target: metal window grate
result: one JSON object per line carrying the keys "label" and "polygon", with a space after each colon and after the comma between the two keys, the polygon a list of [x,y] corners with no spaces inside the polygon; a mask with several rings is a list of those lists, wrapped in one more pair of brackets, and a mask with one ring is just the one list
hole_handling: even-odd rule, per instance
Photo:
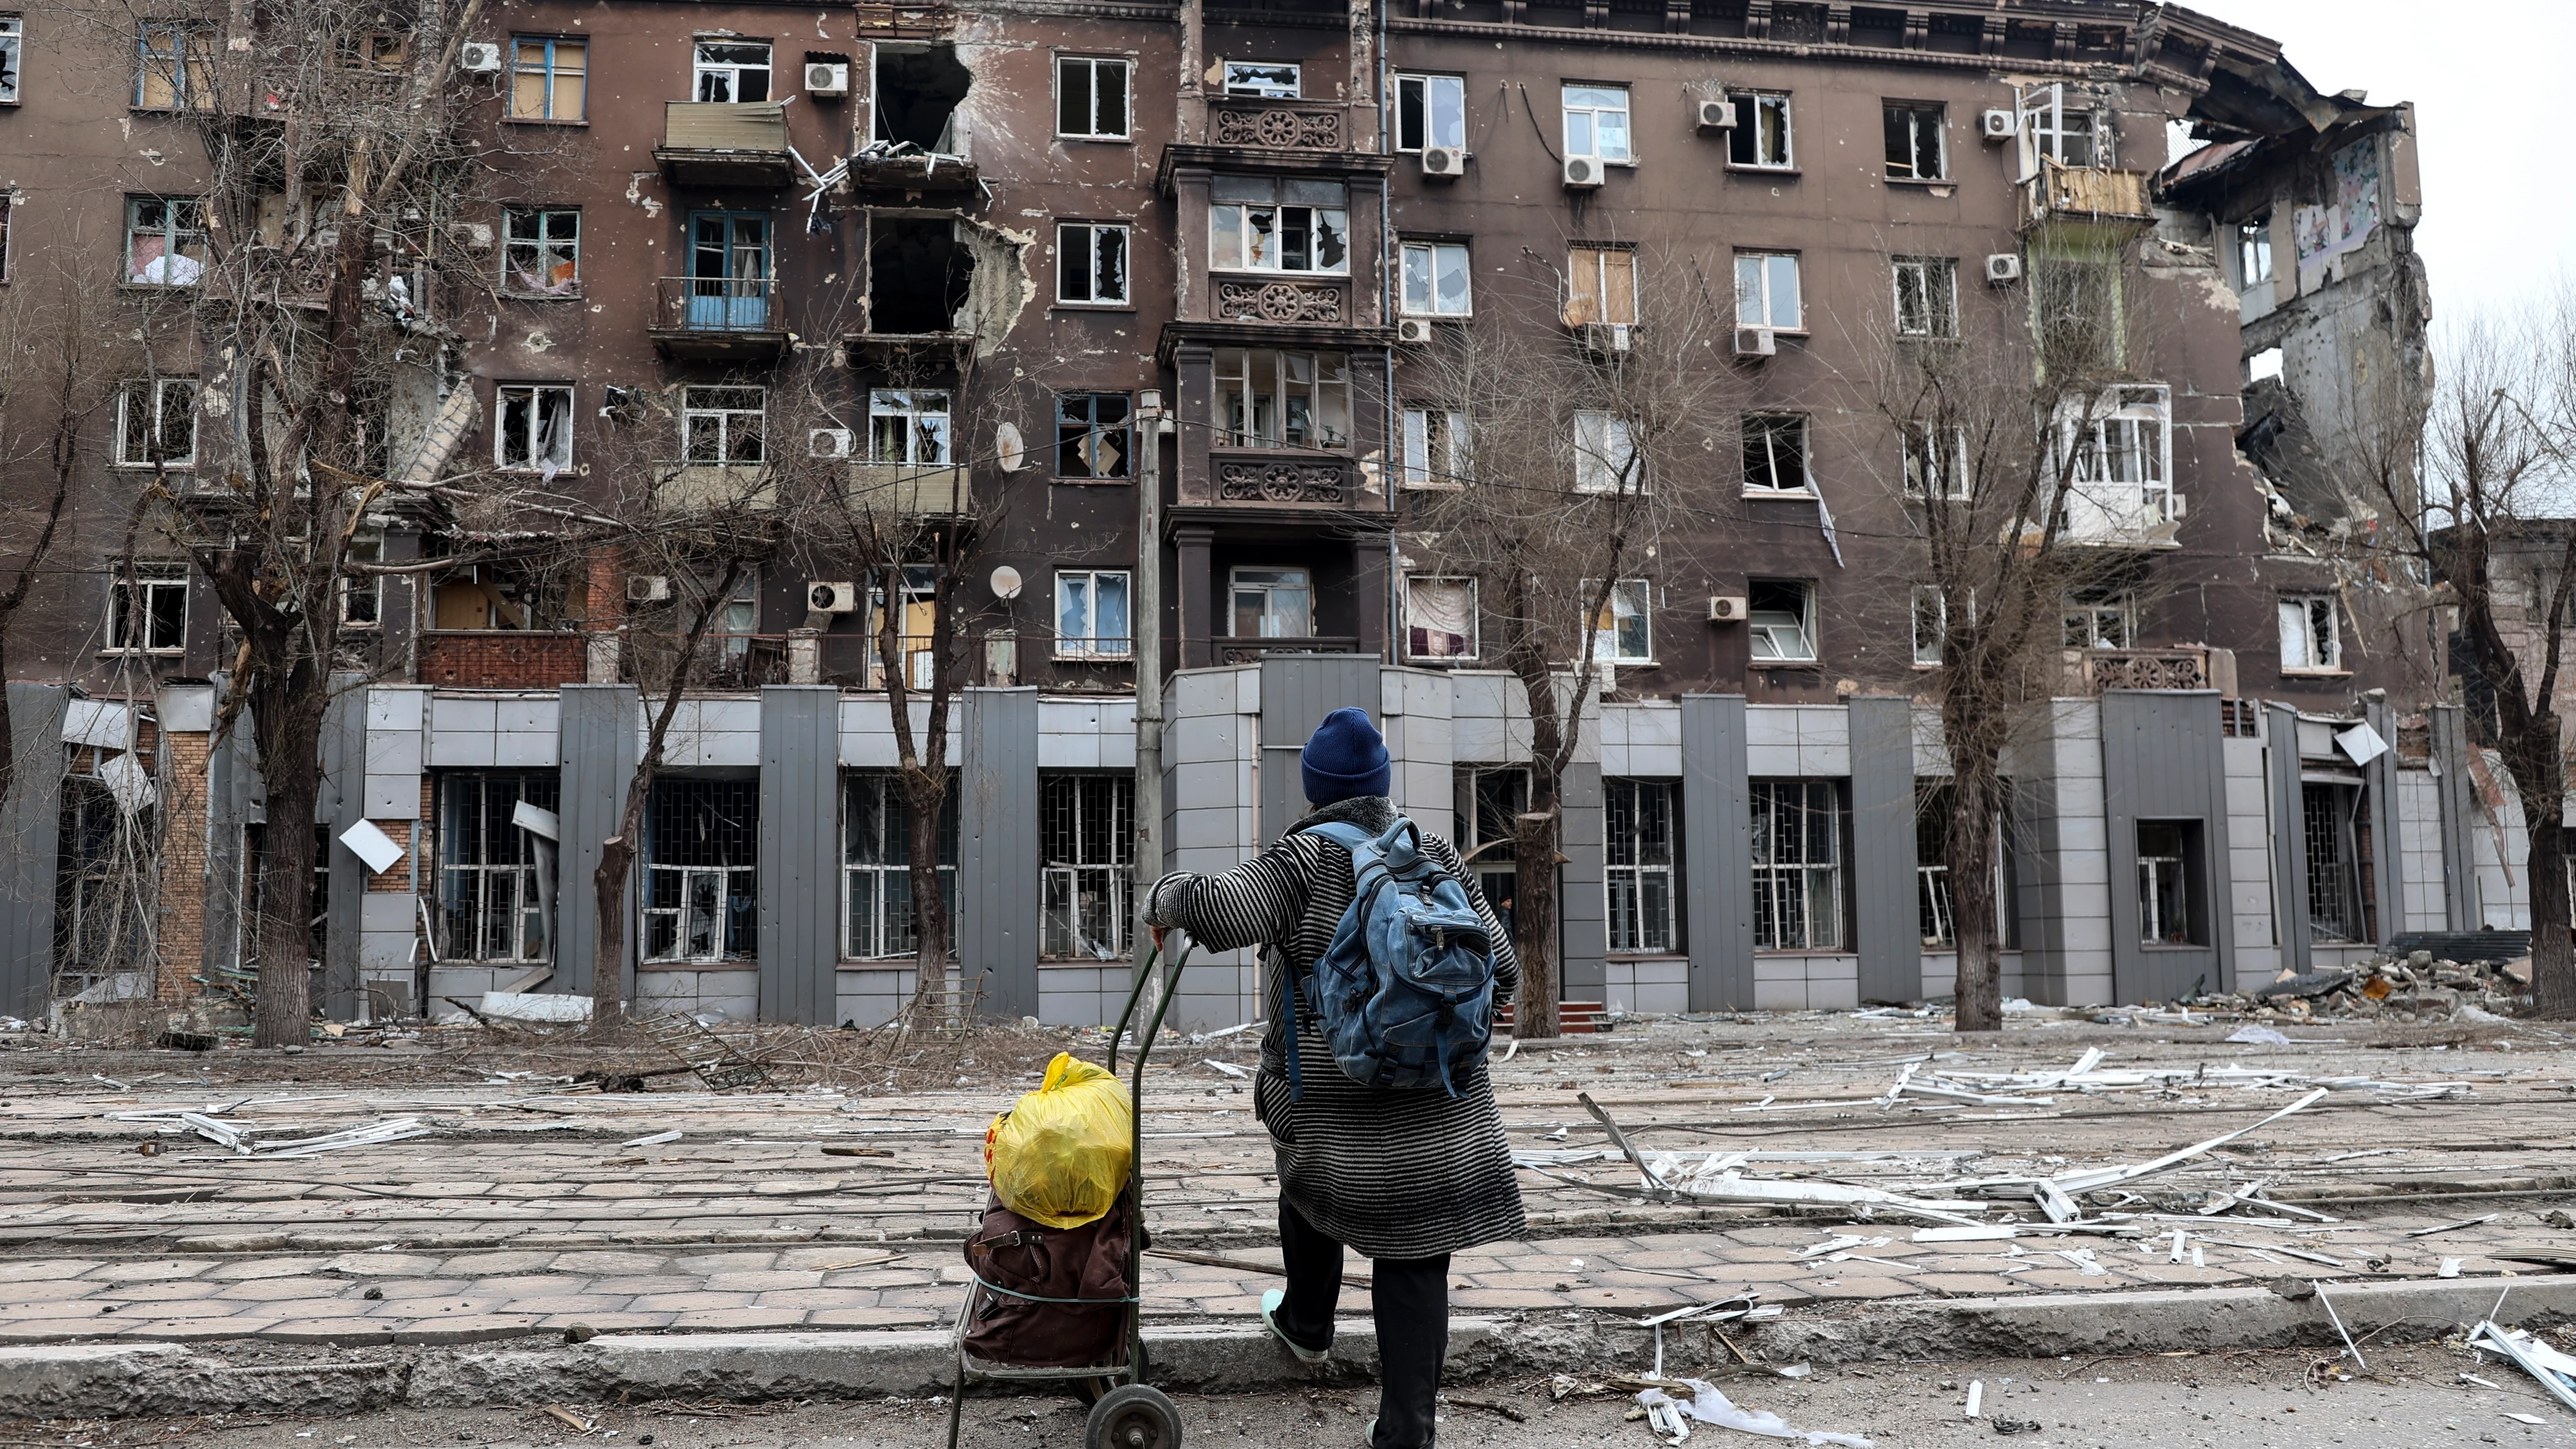
{"label": "metal window grate", "polygon": [[648,961],[709,962],[754,956],[756,949],[756,882],[758,785],[754,781],[668,780],[655,781],[648,811],[645,955]]}
{"label": "metal window grate", "polygon": [[1044,875],[1043,955],[1058,958],[1113,960],[1126,954],[1129,930],[1134,808],[1132,776],[1052,775],[1041,784],[1041,834]]}
{"label": "metal window grate", "polygon": [[1668,952],[1675,949],[1674,912],[1674,786],[1662,781],[1614,779],[1605,782],[1605,888],[1610,950],[1624,952]]}
{"label": "metal window grate", "polygon": [[[843,798],[845,955],[854,960],[912,957],[918,953],[918,931],[914,913],[910,867],[910,811],[894,774],[873,771],[847,776]],[[959,824],[958,801],[953,787],[946,796],[939,828],[937,872],[952,923],[955,917]]]}
{"label": "metal window grate", "polygon": [[523,801],[548,810],[556,809],[560,781],[552,774],[475,772],[448,773],[439,779],[439,820],[441,952],[445,960],[542,961],[549,953],[532,842],[514,823],[515,807]]}
{"label": "metal window grate", "polygon": [[1842,811],[1839,787],[1833,781],[1757,780],[1750,784],[1756,950],[1840,950],[1844,941],[1841,834]]}
{"label": "metal window grate", "polygon": [[2307,907],[2312,937],[2323,940],[2349,941],[2359,939],[2353,908],[2354,896],[2350,857],[2345,847],[2346,817],[2338,797],[2343,793],[2331,785],[2305,785],[2302,790],[2303,835],[2307,875]]}

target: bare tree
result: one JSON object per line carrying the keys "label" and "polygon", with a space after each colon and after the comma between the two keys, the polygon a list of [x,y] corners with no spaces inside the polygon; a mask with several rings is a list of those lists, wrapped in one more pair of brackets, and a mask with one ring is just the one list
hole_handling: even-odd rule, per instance
{"label": "bare tree", "polygon": [[[1408,402],[1426,408],[1424,431],[1407,463],[1407,549],[1420,549],[1423,572],[1476,580],[1477,596],[1467,603],[1493,630],[1480,649],[1517,678],[1532,721],[1528,803],[1515,824],[1514,934],[1521,970],[1514,1034],[1549,1038],[1559,1031],[1558,888],[1565,774],[1579,748],[1588,701],[1613,668],[1620,588],[1647,568],[1679,517],[1712,509],[1736,441],[1740,383],[1728,367],[1731,324],[1698,252],[1675,248],[1615,252],[1588,278],[1551,274],[1519,299],[1501,297],[1407,366]],[[1636,277],[1641,269],[1659,270],[1652,286]]]}

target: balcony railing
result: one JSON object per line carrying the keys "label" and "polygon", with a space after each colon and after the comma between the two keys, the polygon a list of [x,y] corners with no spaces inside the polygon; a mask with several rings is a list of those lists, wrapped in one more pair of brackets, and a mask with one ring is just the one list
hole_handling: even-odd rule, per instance
{"label": "balcony railing", "polygon": [[1258,280],[1223,278],[1216,280],[1215,314],[1220,320],[1312,325],[1347,325],[1351,320],[1346,283]]}
{"label": "balcony railing", "polygon": [[1209,102],[1205,138],[1207,144],[1270,151],[1313,151],[1336,152],[1348,149],[1350,130],[1343,108],[1314,103],[1272,98],[1231,98]]}
{"label": "balcony railing", "polygon": [[783,102],[751,103],[666,102],[665,136],[653,155],[673,183],[704,186],[785,186],[793,177]]}
{"label": "balcony railing", "polygon": [[678,277],[658,279],[656,312],[647,332],[665,357],[709,359],[773,358],[783,353],[788,343],[776,280],[768,277]]}
{"label": "balcony railing", "polygon": [[1244,637],[1238,636],[1218,636],[1211,640],[1217,661],[1228,664],[1256,662],[1267,655],[1354,654],[1360,652],[1360,641],[1355,637],[1333,636]]}
{"label": "balcony railing", "polygon": [[2199,649],[2101,649],[2068,651],[2068,661],[2087,694],[2109,690],[2203,690],[2222,687],[2212,667],[2210,651]]}
{"label": "balcony railing", "polygon": [[909,516],[961,516],[972,511],[969,470],[962,466],[926,466],[914,464],[859,461],[848,465],[848,495],[851,507],[882,515]]}
{"label": "balcony railing", "polygon": [[2019,226],[2026,232],[2051,224],[2092,226],[2136,233],[2153,227],[2156,219],[2151,199],[2151,174],[2147,172],[2088,167],[2071,167],[2043,158],[2039,173],[2019,183]]}
{"label": "balcony railing", "polygon": [[1272,506],[1349,506],[1353,500],[1350,463],[1342,457],[1301,450],[1216,450],[1210,457],[1217,501]]}
{"label": "balcony railing", "polygon": [[654,465],[659,481],[655,497],[660,508],[673,511],[769,510],[776,506],[776,482],[765,464],[757,462],[713,463],[689,461],[670,461]]}

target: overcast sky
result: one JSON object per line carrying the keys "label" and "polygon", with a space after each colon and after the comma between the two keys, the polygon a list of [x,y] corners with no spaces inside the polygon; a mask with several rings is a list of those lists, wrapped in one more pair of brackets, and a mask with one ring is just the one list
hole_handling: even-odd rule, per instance
{"label": "overcast sky", "polygon": [[2322,92],[2364,87],[2375,104],[2413,101],[2417,108],[2424,207],[2415,242],[2426,262],[2438,329],[2478,313],[2508,314],[2545,296],[2576,273],[2576,189],[2565,182],[2576,144],[2567,133],[2565,98],[2576,69],[2576,4],[2566,0],[2279,0],[2185,0],[2190,8],[2279,40],[2290,63]]}

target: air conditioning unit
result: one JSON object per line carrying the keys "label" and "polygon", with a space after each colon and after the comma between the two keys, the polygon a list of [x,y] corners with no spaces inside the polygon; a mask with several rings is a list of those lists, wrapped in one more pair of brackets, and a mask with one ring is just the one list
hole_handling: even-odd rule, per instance
{"label": "air conditioning unit", "polygon": [[470,42],[459,45],[458,64],[461,71],[481,74],[498,73],[504,68],[500,44],[485,42]]}
{"label": "air conditioning unit", "polygon": [[1464,175],[1465,151],[1455,147],[1427,147],[1421,152],[1420,161],[1423,176],[1435,178],[1456,178]]}
{"label": "air conditioning unit", "polygon": [[1598,189],[1603,183],[1603,163],[1595,157],[1569,157],[1564,160],[1562,168],[1562,183],[1566,189]]}
{"label": "air conditioning unit", "polygon": [[670,580],[665,576],[651,575],[635,575],[626,580],[626,597],[631,602],[665,602],[671,598]]}
{"label": "air conditioning unit", "polygon": [[1775,356],[1777,351],[1776,335],[1773,329],[1757,327],[1738,327],[1734,333],[1734,352],[1739,357],[1757,358]]}
{"label": "air conditioning unit", "polygon": [[2023,271],[2023,260],[2017,253],[1988,254],[1984,264],[1986,278],[1990,284],[2003,285],[2015,283],[2021,280]]}
{"label": "air conditioning unit", "polygon": [[1746,619],[1748,605],[1746,596],[1712,596],[1708,598],[1707,619],[1713,623],[1741,623]]}
{"label": "air conditioning unit", "polygon": [[816,428],[809,430],[809,456],[818,459],[846,459],[850,457],[853,445],[853,433],[850,429]]}
{"label": "air conditioning unit", "polygon": [[854,582],[814,582],[809,585],[807,607],[810,612],[841,614],[854,613],[858,607],[858,591]]}
{"label": "air conditioning unit", "polygon": [[1736,109],[1729,100],[1703,100],[1696,103],[1696,129],[1702,133],[1731,131],[1736,126]]}
{"label": "air conditioning unit", "polygon": [[1397,321],[1397,339],[1400,344],[1425,345],[1433,339],[1433,323],[1426,318],[1405,317]]}
{"label": "air conditioning unit", "polygon": [[808,62],[804,68],[804,89],[808,95],[820,98],[843,97],[849,93],[850,67],[847,62]]}
{"label": "air conditioning unit", "polygon": [[1577,337],[1578,345],[1586,352],[1603,356],[1627,354],[1631,349],[1633,326],[1628,324],[1588,323],[1578,328]]}
{"label": "air conditioning unit", "polygon": [[1983,139],[1993,142],[2008,140],[2018,133],[2018,117],[2014,111],[2006,109],[1988,109],[1981,113],[1979,131]]}

